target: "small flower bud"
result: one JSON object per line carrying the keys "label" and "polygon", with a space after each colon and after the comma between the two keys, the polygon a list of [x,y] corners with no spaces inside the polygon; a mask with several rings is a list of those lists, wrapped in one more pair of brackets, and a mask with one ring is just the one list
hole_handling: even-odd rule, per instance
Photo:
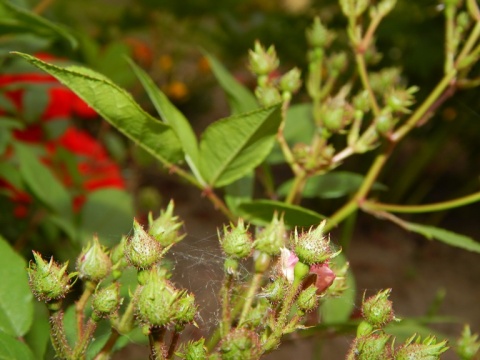
{"label": "small flower bud", "polygon": [[[247,314],[245,321],[246,326],[251,329],[254,329],[258,327],[265,327],[265,319],[269,313],[270,305],[266,299],[262,299],[260,298],[255,307],[252,308]],[[243,326],[243,322],[241,325]]]}
{"label": "small flower bud", "polygon": [[357,328],[357,332],[356,335],[358,338],[365,337],[373,333],[374,329],[372,325],[367,322],[363,320],[364,321],[361,321]]}
{"label": "small flower bud", "polygon": [[138,288],[134,300],[135,304],[134,307],[136,316],[140,323],[152,327],[158,327],[165,326],[171,323],[175,316],[176,307],[175,302],[180,294],[175,289],[155,267],[150,270],[148,279],[144,285]]}
{"label": "small flower bud", "polygon": [[380,71],[373,73],[369,73],[369,80],[372,90],[376,93],[382,95],[386,93],[390,88],[396,86],[400,81],[400,70],[397,68],[385,68]]}
{"label": "small flower bud", "polygon": [[190,294],[183,290],[178,297],[175,303],[176,307],[174,320],[183,327],[185,325],[190,323],[194,323],[194,318],[197,312],[197,308],[195,304],[195,298],[193,294]]}
{"label": "small flower bud", "polygon": [[335,133],[343,129],[344,125],[343,116],[344,118],[344,112],[343,108],[333,108],[328,111],[324,113],[322,118],[322,122],[326,129],[333,133]]}
{"label": "small flower bud", "polygon": [[395,319],[391,301],[388,298],[391,292],[391,289],[387,289],[380,292],[364,301],[362,307],[362,315],[364,319],[374,327],[381,327],[385,325]]}
{"label": "small flower bud", "polygon": [[255,95],[262,106],[267,107],[277,104],[282,101],[282,97],[280,93],[276,87],[269,85],[264,86],[266,87],[257,87],[255,90]]}
{"label": "small flower bud", "polygon": [[329,70],[334,73],[339,73],[345,70],[345,68],[347,64],[347,56],[345,52],[339,52],[341,53],[336,53],[334,54],[330,57],[328,62]]}
{"label": "small flower bud", "polygon": [[376,129],[378,133],[384,136],[387,136],[392,130],[395,124],[395,120],[393,118],[391,113],[387,111],[382,111],[382,112],[375,120]]}
{"label": "small flower bud", "polygon": [[96,290],[92,301],[92,305],[94,320],[98,321],[111,315],[117,311],[122,303],[122,299],[120,297],[120,289],[118,283],[113,283],[108,286],[104,288]]}
{"label": "small flower bud", "polygon": [[264,229],[260,231],[255,240],[253,246],[255,249],[265,253],[273,256],[279,254],[281,248],[285,246],[286,236],[286,230],[283,218],[283,215],[279,218],[276,212],[272,220]]}
{"label": "small flower bud", "polygon": [[297,231],[295,231],[294,244],[294,250],[300,261],[308,265],[316,264],[324,262],[334,257],[340,253],[340,251],[334,253],[331,247],[329,238],[324,235],[323,230],[326,223],[324,220],[321,224],[314,229],[310,228],[308,232],[304,233],[299,237]]}
{"label": "small flower bud", "polygon": [[461,337],[457,340],[456,352],[462,360],[466,360],[473,359],[476,354],[480,354],[480,341],[478,340],[479,334],[472,334],[469,326],[465,325],[462,332]]}
{"label": "small flower bud", "polygon": [[371,103],[370,102],[369,98],[369,94],[367,90],[363,90],[354,97],[352,102],[355,109],[365,113],[370,110]]}
{"label": "small flower bud", "polygon": [[284,92],[295,93],[300,87],[302,82],[301,81],[301,71],[297,68],[295,67],[282,76],[280,80],[280,89]]}
{"label": "small flower bud", "polygon": [[345,15],[347,17],[351,17],[356,18],[360,16],[367,8],[370,2],[369,0],[340,0],[340,4],[342,11]]}
{"label": "small flower bud", "polygon": [[266,253],[262,252],[258,251],[255,251],[253,256],[254,260],[254,265],[256,274],[257,273],[265,273],[269,268],[271,261],[271,256]]}
{"label": "small flower bud", "polygon": [[243,219],[239,219],[236,227],[232,224],[230,225],[230,229],[224,225],[223,237],[219,234],[218,234],[221,246],[223,250],[227,256],[236,259],[240,259],[245,258],[249,256],[252,250],[252,241],[250,233],[248,233],[248,227],[249,226],[245,227]]}
{"label": "small flower bud", "polygon": [[412,112],[408,108],[414,103],[414,99],[413,94],[419,90],[419,87],[413,86],[407,89],[397,89],[393,88],[385,94],[385,102],[389,109],[393,112],[398,112],[406,114]]}
{"label": "small flower bud", "polygon": [[383,359],[390,359],[392,358],[389,353],[390,351],[387,345],[391,335],[383,334],[372,334],[370,335],[356,338],[347,356],[346,360],[360,360]]}
{"label": "small flower bud", "polygon": [[259,76],[263,75],[267,75],[276,70],[279,65],[279,60],[278,60],[274,46],[270,46],[266,51],[259,41],[255,41],[254,50],[249,50],[249,65],[250,69],[255,75]]}
{"label": "small flower bud", "polygon": [[306,30],[306,36],[308,43],[311,48],[322,48],[326,47],[330,44],[334,37],[333,33],[329,32],[325,26],[321,22],[320,17],[315,17],[312,26]]}
{"label": "small flower bud", "polygon": [[410,338],[396,351],[395,356],[395,360],[408,360],[412,359],[419,360],[435,360],[440,359],[440,355],[444,352],[448,350],[447,341],[445,340],[437,343],[435,336],[429,336],[422,341],[421,340],[420,336],[416,337],[416,334]]}
{"label": "small flower bud", "polygon": [[173,216],[174,204],[172,199],[167,207],[166,211],[162,210],[160,216],[154,220],[151,213],[149,213],[149,229],[148,233],[159,242],[164,247],[171,245],[180,241],[185,237],[185,234],[180,234],[179,229],[183,226],[183,222],[179,220],[178,216]]}
{"label": "small flower bud", "polygon": [[317,295],[317,289],[316,287],[312,285],[307,288],[306,289],[301,291],[296,302],[297,305],[299,309],[302,313],[305,313],[310,312],[314,310],[318,307],[319,299]]}
{"label": "small flower bud", "polygon": [[30,262],[27,270],[29,278],[29,284],[32,292],[38,301],[49,302],[64,298],[70,289],[71,288],[70,279],[78,274],[75,273],[68,275],[66,271],[68,266],[68,262],[61,266],[58,263],[54,262],[52,257],[48,263],[43,259],[39,253],[33,251],[35,262]]}
{"label": "small flower bud", "polygon": [[275,281],[271,283],[264,288],[262,293],[270,302],[275,303],[279,302],[284,299],[285,294],[288,283],[287,279],[283,277],[278,277]]}
{"label": "small flower bud", "polygon": [[295,264],[294,271],[294,279],[293,284],[296,285],[298,284],[308,276],[309,272],[309,265],[302,263],[304,262],[299,261]]}
{"label": "small flower bud", "polygon": [[97,283],[109,275],[112,267],[112,263],[110,258],[107,254],[102,246],[99,242],[98,236],[95,235],[93,239],[93,243],[89,243],[87,247],[83,249],[76,263],[76,268],[79,274],[79,278],[91,281]]}
{"label": "small flower bud", "polygon": [[202,360],[207,358],[207,350],[204,344],[205,339],[201,338],[200,340],[194,342],[192,341],[187,342],[182,348],[180,352],[176,354],[178,356],[183,359],[188,360],[195,360],[200,359]]}
{"label": "small flower bud", "polygon": [[245,329],[241,329],[237,328],[230,332],[223,340],[219,346],[219,351],[221,354],[221,358],[225,360],[244,359],[258,359],[261,353],[261,345],[258,336],[255,332]]}
{"label": "small flower bud", "polygon": [[129,237],[126,242],[124,251],[128,262],[137,269],[146,269],[160,261],[163,256],[161,244],[148,234],[145,231],[141,225],[134,219],[134,232],[133,236]]}

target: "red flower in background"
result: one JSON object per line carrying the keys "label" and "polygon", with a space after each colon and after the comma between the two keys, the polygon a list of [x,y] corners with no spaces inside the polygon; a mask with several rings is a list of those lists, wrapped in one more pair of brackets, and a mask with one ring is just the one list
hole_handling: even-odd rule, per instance
{"label": "red flower in background", "polygon": [[[96,112],[70,90],[59,83],[50,75],[38,73],[26,73],[22,74],[10,74],[0,75],[0,88],[4,88],[4,95],[11,101],[20,115],[25,106],[25,85],[32,84],[40,84],[47,85],[48,97],[48,102],[44,111],[36,123],[30,124],[24,129],[14,131],[15,140],[31,143],[40,144],[46,147],[46,155],[40,160],[50,167],[53,171],[67,187],[74,188],[73,208],[78,211],[83,204],[88,192],[103,188],[124,188],[124,182],[121,176],[119,167],[109,156],[103,145],[86,132],[75,128],[72,123],[59,137],[47,141],[44,126],[44,122],[69,119],[76,116],[86,119],[98,118]],[[16,189],[4,179],[0,179],[0,188],[8,191],[11,199],[15,204],[14,213],[15,217],[25,217],[28,213],[28,206],[31,201],[29,194]],[[77,170],[81,179],[81,184],[74,184],[66,166],[60,166],[57,156],[60,147],[75,155]],[[44,60],[54,60],[55,58],[47,54],[37,54],[38,57]],[[0,108],[0,114],[5,114],[8,110]],[[12,151],[8,151],[8,157],[12,156]]]}

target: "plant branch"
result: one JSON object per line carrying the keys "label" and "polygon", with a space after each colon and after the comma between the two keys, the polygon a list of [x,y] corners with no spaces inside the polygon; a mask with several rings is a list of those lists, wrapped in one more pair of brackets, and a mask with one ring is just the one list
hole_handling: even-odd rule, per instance
{"label": "plant branch", "polygon": [[356,52],[355,57],[358,71],[363,86],[367,91],[374,115],[377,116],[380,114],[380,109],[369,81],[367,71],[364,57],[362,53]]}
{"label": "plant branch", "polygon": [[96,284],[88,280],[85,284],[85,288],[79,300],[76,302],[75,307],[77,326],[78,339],[83,337],[83,329],[84,311],[86,304],[88,300],[92,294],[95,288]]}
{"label": "plant branch", "polygon": [[244,322],[248,312],[251,310],[251,306],[254,299],[256,293],[261,283],[261,281],[263,277],[263,273],[255,273],[253,276],[245,298],[245,300],[242,311],[239,321],[239,326],[242,326],[243,322]]}

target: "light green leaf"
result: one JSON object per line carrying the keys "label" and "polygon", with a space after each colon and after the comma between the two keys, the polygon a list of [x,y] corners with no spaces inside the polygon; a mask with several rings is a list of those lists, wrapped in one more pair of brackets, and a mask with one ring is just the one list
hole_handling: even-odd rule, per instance
{"label": "light green leaf", "polygon": [[32,352],[26,344],[7,334],[0,332],[0,360],[34,360],[39,358],[34,357]]}
{"label": "light green leaf", "polygon": [[31,149],[27,146],[17,142],[15,145],[15,152],[18,157],[21,176],[24,182],[36,197],[51,210],[57,214],[62,216],[66,221],[71,221],[73,216],[72,211],[72,202],[69,194],[62,184],[52,173],[46,166],[41,163]]}
{"label": "light green leaf", "polygon": [[255,200],[250,202],[245,202],[239,205],[238,211],[244,219],[256,225],[266,225],[270,223],[275,212],[284,215],[284,221],[286,226],[290,228],[298,227],[306,227],[319,224],[325,217],[322,215],[313,211],[299,206],[286,204],[282,202],[270,200]]}
{"label": "light green leaf", "polygon": [[176,134],[182,146],[186,160],[192,171],[200,182],[203,182],[198,171],[198,143],[194,132],[189,122],[181,112],[172,104],[168,98],[155,84],[148,74],[139,67],[131,60],[129,59],[129,63],[138,78],[142,84],[154,106],[164,122],[171,126],[171,127]]}
{"label": "light green leaf", "polygon": [[0,34],[19,33],[34,33],[40,36],[45,37],[63,38],[68,41],[73,48],[77,47],[77,41],[67,29],[57,24],[51,22],[44,18],[4,0],[0,2]]}
{"label": "light green leaf", "polygon": [[225,186],[242,177],[261,163],[272,149],[276,134],[281,121],[280,106],[276,105],[244,114],[220,120],[210,125],[203,134],[200,145],[200,168],[202,176],[210,186],[215,187]]}
{"label": "light green leaf", "polygon": [[[346,280],[346,288],[340,296],[336,297],[327,296],[323,298],[320,308],[319,308],[321,316],[322,324],[328,325],[329,324],[335,324],[346,323],[350,318],[351,314],[355,307],[355,299],[356,293],[355,280],[350,267],[347,271]],[[333,269],[340,269],[347,263],[347,259],[343,253],[341,253],[331,260]]]}
{"label": "light green leaf", "polygon": [[0,332],[8,334],[12,336],[19,337],[27,333],[32,323],[33,317],[33,297],[28,284],[28,279],[25,260],[13,250],[4,238],[0,236],[0,328]]}
{"label": "light green leaf", "polygon": [[204,53],[217,80],[227,96],[231,112],[234,115],[252,111],[258,108],[259,106],[255,97],[247,88],[237,81],[219,61],[212,55],[206,52]]}
{"label": "light green leaf", "polygon": [[109,246],[118,244],[122,236],[126,234],[131,230],[134,214],[131,196],[124,191],[113,189],[102,189],[90,193],[85,202],[81,211],[80,230],[83,244],[90,241],[95,233],[98,235],[102,243]]}
{"label": "light green leaf", "polygon": [[177,137],[170,127],[154,118],[144,111],[127,92],[113,83],[104,76],[89,69],[76,66],[70,66],[63,68],[46,63],[27,54],[15,53],[22,57],[35,66],[45,71],[67,86],[101,115],[106,120],[132,140],[137,143],[167,166],[181,158],[181,148]]}
{"label": "light green leaf", "polygon": [[50,328],[48,312],[44,304],[36,301],[34,304],[35,309],[34,314],[34,320],[30,329],[28,333],[24,336],[25,341],[29,346],[38,359],[43,359],[45,354],[50,337]]}
{"label": "light green leaf", "polygon": [[[336,171],[317,176],[312,177],[308,179],[302,193],[302,197],[307,198],[312,198],[316,197],[328,199],[329,198],[337,198],[351,194],[358,190],[364,179],[363,175],[345,171]],[[293,181],[289,180],[281,185],[278,190],[278,194],[282,196],[287,196],[292,185]],[[386,186],[376,183],[372,186],[374,190],[386,190]]]}
{"label": "light green leaf", "polygon": [[452,246],[464,249],[470,251],[480,253],[480,243],[469,237],[459,234],[443,229],[425,225],[415,223],[407,222],[402,221],[402,225],[408,230],[419,233],[429,239],[435,239],[442,242]]}

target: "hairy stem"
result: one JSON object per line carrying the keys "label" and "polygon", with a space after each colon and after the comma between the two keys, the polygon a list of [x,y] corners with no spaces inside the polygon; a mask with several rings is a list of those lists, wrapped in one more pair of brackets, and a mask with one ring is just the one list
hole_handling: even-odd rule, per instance
{"label": "hairy stem", "polygon": [[88,300],[92,294],[95,288],[96,284],[90,281],[86,281],[85,288],[80,298],[76,303],[75,306],[77,329],[78,338],[81,338],[83,335],[83,331],[84,311],[85,307]]}
{"label": "hairy stem", "polygon": [[165,356],[166,352],[165,351],[165,347],[163,339],[166,331],[165,327],[151,327],[149,336],[150,354],[150,359],[155,360],[162,360],[166,358]]}
{"label": "hairy stem", "polygon": [[72,359],[83,359],[88,346],[93,338],[93,336],[97,326],[97,324],[94,320],[90,318],[87,322],[84,331],[82,335],[78,337],[79,340],[76,345],[73,351]]}
{"label": "hairy stem", "polygon": [[261,281],[263,277],[263,273],[255,273],[253,276],[245,298],[245,300],[242,311],[239,321],[239,326],[243,326],[242,325],[248,313],[251,309],[251,306],[254,299],[256,293],[261,283]]}
{"label": "hairy stem", "polygon": [[106,360],[110,359],[112,350],[116,343],[116,342],[120,336],[120,334],[115,328],[111,328],[111,333],[107,341],[100,351],[95,357],[94,360]]}

